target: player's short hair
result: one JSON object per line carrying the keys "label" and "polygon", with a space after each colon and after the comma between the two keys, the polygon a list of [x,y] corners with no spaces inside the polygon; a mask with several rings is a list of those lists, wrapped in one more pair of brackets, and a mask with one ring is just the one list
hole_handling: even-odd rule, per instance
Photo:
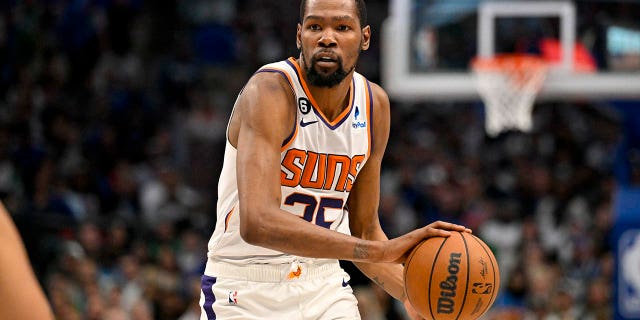
{"label": "player's short hair", "polygon": [[[358,17],[360,21],[360,26],[363,27],[367,25],[367,12],[366,5],[364,0],[354,0],[356,4],[357,8]],[[300,23],[302,23],[306,12],[307,0],[301,0],[300,9]]]}

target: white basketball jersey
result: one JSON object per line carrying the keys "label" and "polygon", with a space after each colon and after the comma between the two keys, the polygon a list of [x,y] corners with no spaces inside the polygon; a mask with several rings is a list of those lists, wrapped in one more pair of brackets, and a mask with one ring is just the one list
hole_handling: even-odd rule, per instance
{"label": "white basketball jersey", "polygon": [[[349,93],[349,104],[337,118],[331,121],[323,115],[310,93],[295,59],[290,59],[262,66],[257,72],[273,72],[281,74],[290,84],[298,107],[295,127],[289,137],[283,142],[281,150],[281,187],[282,199],[281,208],[311,223],[343,233],[349,234],[348,213],[345,208],[349,193],[359,172],[367,160],[372,147],[372,94],[370,84],[361,74],[354,73]],[[299,258],[277,251],[248,244],[240,236],[239,206],[236,176],[236,150],[229,142],[227,137],[223,167],[218,185],[217,221],[215,230],[209,242],[209,258],[234,263],[289,263]]]}

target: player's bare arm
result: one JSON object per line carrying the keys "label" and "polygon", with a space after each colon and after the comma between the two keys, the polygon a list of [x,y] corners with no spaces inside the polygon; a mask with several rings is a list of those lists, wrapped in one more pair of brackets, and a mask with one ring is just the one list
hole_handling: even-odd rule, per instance
{"label": "player's bare arm", "polygon": [[[390,126],[389,101],[382,89],[378,85],[371,85],[374,92],[374,145],[371,155],[353,187],[348,202],[348,207],[350,211],[350,229],[353,235],[364,239],[379,240],[383,241],[388,240],[380,225],[377,213],[380,196],[379,188],[381,163],[389,135]],[[398,264],[376,264],[360,262],[355,262],[356,266],[366,275],[384,289],[395,298],[402,300],[404,295],[402,283],[402,267]]]}
{"label": "player's bare arm", "polygon": [[3,247],[0,251],[0,297],[4,307],[0,308],[0,319],[54,319],[50,306],[35,276],[31,267],[21,238],[17,230],[4,206],[0,202],[0,241]]}
{"label": "player's bare arm", "polygon": [[[390,129],[390,119],[389,100],[383,89],[372,83],[372,89],[374,93],[374,146],[371,156],[360,173],[348,200],[348,205],[350,212],[350,228],[353,235],[363,239],[383,241],[389,240],[380,225],[378,217],[378,206],[380,198],[380,172],[382,159],[385,151]],[[402,278],[402,266],[398,264],[376,264],[359,262],[355,264],[359,269],[396,299],[405,300]],[[400,237],[385,243],[390,247],[389,251],[397,251],[399,255],[394,262],[403,262],[409,250],[424,238],[450,235],[447,230],[466,231],[466,227],[439,221]],[[407,248],[404,251],[397,248]]]}

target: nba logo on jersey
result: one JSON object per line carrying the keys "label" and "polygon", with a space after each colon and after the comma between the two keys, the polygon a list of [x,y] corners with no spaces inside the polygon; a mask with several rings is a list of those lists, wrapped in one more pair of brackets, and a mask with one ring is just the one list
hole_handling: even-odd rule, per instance
{"label": "nba logo on jersey", "polygon": [[361,128],[366,128],[366,121],[359,121],[358,119],[360,115],[360,111],[358,106],[355,106],[354,119],[352,126],[354,129]]}
{"label": "nba logo on jersey", "polygon": [[236,291],[230,291],[229,294],[228,300],[229,304],[232,304],[237,305],[237,298],[238,292]]}
{"label": "nba logo on jersey", "polygon": [[640,266],[640,229],[630,229],[623,233],[619,240],[619,256],[620,261],[619,269],[620,277],[618,287],[620,299],[619,300],[619,308],[621,313],[625,318],[634,319],[640,318],[640,273],[638,273],[638,266]]}

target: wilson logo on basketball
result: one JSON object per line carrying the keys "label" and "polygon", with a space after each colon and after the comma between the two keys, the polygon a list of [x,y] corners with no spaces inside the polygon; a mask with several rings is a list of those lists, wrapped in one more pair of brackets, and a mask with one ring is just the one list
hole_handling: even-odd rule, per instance
{"label": "wilson logo on basketball", "polygon": [[444,320],[477,320],[490,309],[495,300],[500,288],[500,275],[496,259],[486,244],[479,238],[467,232],[454,232],[448,237],[432,237],[423,241],[414,249],[408,257],[404,267],[404,280],[405,292],[410,303],[420,315],[421,319]]}
{"label": "wilson logo on basketball", "polygon": [[459,273],[462,254],[453,252],[450,255],[448,270],[449,274],[446,280],[440,282],[439,286],[441,290],[437,305],[437,313],[452,314],[455,308],[455,303],[453,299],[456,295],[458,278],[457,274]]}

